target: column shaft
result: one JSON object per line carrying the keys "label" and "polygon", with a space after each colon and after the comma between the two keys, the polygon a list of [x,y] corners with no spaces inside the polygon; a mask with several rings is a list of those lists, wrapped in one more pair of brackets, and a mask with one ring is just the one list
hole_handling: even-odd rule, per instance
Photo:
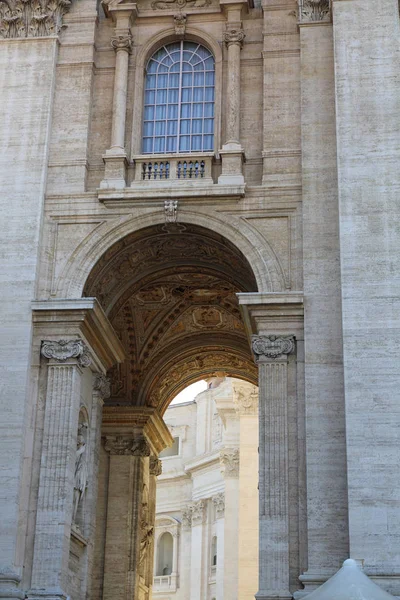
{"label": "column shaft", "polygon": [[128,77],[129,55],[129,47],[116,48],[116,61],[114,83],[113,106],[111,148],[115,148],[121,151],[125,151],[125,132],[126,116],[127,94]]}

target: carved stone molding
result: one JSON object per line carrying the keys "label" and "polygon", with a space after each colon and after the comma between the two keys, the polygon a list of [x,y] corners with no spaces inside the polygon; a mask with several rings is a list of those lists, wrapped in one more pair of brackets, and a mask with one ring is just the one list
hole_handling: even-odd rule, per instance
{"label": "carved stone molding", "polygon": [[174,22],[175,34],[179,37],[184,37],[186,29],[187,19],[187,18],[186,14],[180,12],[174,15]]}
{"label": "carved stone molding", "polygon": [[232,44],[238,44],[242,48],[245,37],[244,30],[239,27],[229,27],[224,33],[224,41],[228,47]]}
{"label": "carved stone molding", "polygon": [[129,456],[146,457],[150,456],[151,451],[147,441],[143,438],[139,440],[131,435],[106,436],[104,439],[104,449],[111,455],[122,455]]}
{"label": "carved stone molding", "polygon": [[277,359],[294,352],[295,346],[295,340],[294,336],[252,336],[252,349],[257,361],[264,359]]}
{"label": "carved stone molding", "polygon": [[205,521],[206,513],[205,508],[206,510],[206,500],[202,499],[195,502],[191,504],[191,522],[192,526],[203,524]]}
{"label": "carved stone molding", "polygon": [[189,505],[183,509],[182,512],[182,523],[183,527],[187,529],[191,528],[192,524],[192,507],[193,506]]}
{"label": "carved stone molding", "polygon": [[215,508],[215,511],[217,519],[220,518],[224,517],[225,503],[225,495],[224,493],[220,493],[212,497],[212,501]]}
{"label": "carved stone molding", "polygon": [[83,367],[88,367],[91,363],[91,358],[87,348],[81,340],[62,340],[58,341],[44,340],[41,346],[41,353],[45,358],[57,361],[58,362],[65,362],[70,359],[76,358],[79,365]]}
{"label": "carved stone molding", "polygon": [[64,26],[63,23],[63,16],[68,13],[72,4],[71,0],[47,0],[43,1],[35,0],[0,0],[0,37],[7,39],[12,38],[43,37],[58,34]]}
{"label": "carved stone molding", "polygon": [[111,392],[111,384],[110,379],[101,373],[97,373],[94,378],[93,387],[93,391],[97,393],[102,399],[109,399]]}
{"label": "carved stone molding", "polygon": [[133,40],[132,39],[132,35],[129,33],[119,33],[121,34],[116,34],[111,40],[111,44],[113,48],[117,51],[120,50],[124,50],[130,52],[132,47]]}
{"label": "carved stone molding", "polygon": [[258,411],[258,389],[254,385],[252,390],[241,390],[243,389],[234,390],[233,400],[234,402],[236,412],[240,415],[257,415]]}
{"label": "carved stone molding", "polygon": [[162,10],[166,10],[175,8],[181,9],[187,6],[195,8],[202,8],[208,6],[212,3],[212,0],[156,0],[152,2],[151,6],[154,10],[158,9]]}
{"label": "carved stone molding", "polygon": [[239,477],[239,448],[226,448],[221,451],[220,456],[220,462],[221,470],[225,477]]}
{"label": "carved stone molding", "polygon": [[178,201],[176,200],[166,200],[164,203],[165,222],[168,223],[176,223],[177,221]]}
{"label": "carved stone molding", "polygon": [[331,4],[330,0],[299,0],[299,12],[300,22],[313,22],[330,21],[331,8]]}
{"label": "carved stone molding", "polygon": [[155,456],[151,456],[150,459],[150,467],[149,465],[150,473],[151,475],[158,476],[162,474],[162,461],[158,458]]}

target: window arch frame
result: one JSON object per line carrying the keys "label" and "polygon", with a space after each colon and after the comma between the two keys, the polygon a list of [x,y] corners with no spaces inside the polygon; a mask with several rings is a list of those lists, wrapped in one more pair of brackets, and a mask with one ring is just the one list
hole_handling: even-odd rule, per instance
{"label": "window arch frame", "polygon": [[[174,29],[167,29],[154,36],[144,44],[137,56],[132,117],[131,125],[132,129],[131,138],[131,157],[134,161],[135,157],[168,156],[179,156],[178,153],[142,154],[143,126],[144,102],[144,96],[146,73],[146,65],[155,52],[164,46],[181,40],[176,35]],[[206,33],[188,26],[183,40],[200,44],[210,51],[214,57],[215,67],[214,112],[214,147],[211,152],[217,155],[221,146],[221,123],[222,101],[222,49],[216,40]],[[190,156],[190,154],[202,154],[203,152],[182,153],[181,156]]]}

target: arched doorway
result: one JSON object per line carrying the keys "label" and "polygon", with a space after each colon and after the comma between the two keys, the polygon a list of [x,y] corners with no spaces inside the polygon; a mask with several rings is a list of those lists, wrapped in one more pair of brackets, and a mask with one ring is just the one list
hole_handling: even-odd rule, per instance
{"label": "arched doorway", "polygon": [[95,595],[103,598],[114,597],[128,587],[134,598],[149,598],[153,577],[155,498],[155,478],[158,473],[157,456],[161,448],[173,442],[162,431],[161,418],[173,398],[190,383],[214,376],[232,376],[257,385],[257,368],[254,363],[238,304],[236,293],[257,291],[256,281],[248,260],[229,240],[208,229],[196,225],[167,224],[148,227],[130,234],[109,248],[91,271],[84,289],[84,295],[98,299],[125,349],[127,359],[110,370],[111,394],[104,409],[103,429],[104,441],[100,456],[99,497],[97,516],[97,557],[94,568],[93,588]]}

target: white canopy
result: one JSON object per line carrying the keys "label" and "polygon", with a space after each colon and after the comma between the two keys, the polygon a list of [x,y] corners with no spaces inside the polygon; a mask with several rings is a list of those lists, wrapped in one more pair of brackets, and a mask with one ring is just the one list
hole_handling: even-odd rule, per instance
{"label": "white canopy", "polygon": [[345,560],[341,569],[321,586],[307,596],[307,600],[394,600],[394,596],[388,593],[376,584],[363,573],[355,560],[351,559]]}

